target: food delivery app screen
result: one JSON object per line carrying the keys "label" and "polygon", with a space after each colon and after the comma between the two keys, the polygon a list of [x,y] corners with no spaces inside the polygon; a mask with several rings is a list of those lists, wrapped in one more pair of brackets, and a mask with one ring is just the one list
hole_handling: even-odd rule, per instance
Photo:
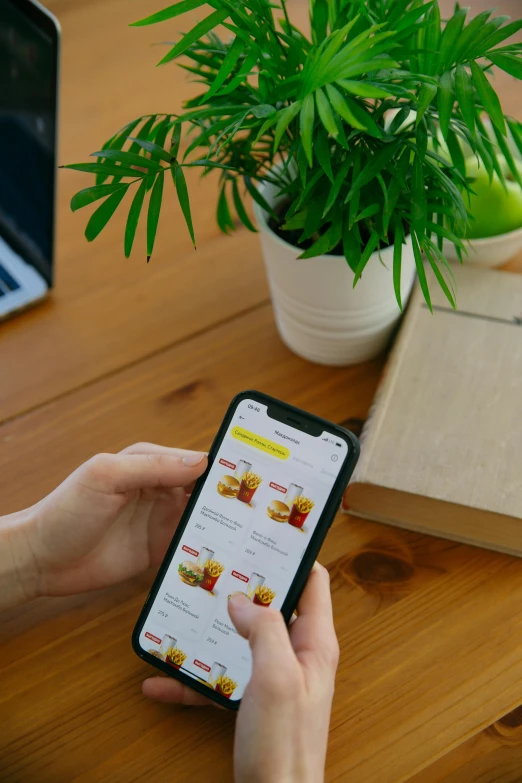
{"label": "food delivery app screen", "polygon": [[348,444],[333,433],[324,432],[316,437],[271,418],[264,404],[244,398],[238,405],[173,558],[141,631],[140,644],[143,649],[230,699],[240,699],[251,675],[251,657],[248,643],[239,636],[232,624],[227,609],[228,598],[235,592],[242,592],[257,605],[281,608],[348,451]]}

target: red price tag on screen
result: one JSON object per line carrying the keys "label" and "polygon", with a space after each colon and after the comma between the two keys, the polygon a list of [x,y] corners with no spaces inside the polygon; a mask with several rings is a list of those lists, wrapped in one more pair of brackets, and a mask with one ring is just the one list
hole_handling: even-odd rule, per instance
{"label": "red price tag on screen", "polygon": [[274,482],[270,482],[269,486],[274,489],[280,492],[285,494],[287,493],[287,489],[278,484]]}
{"label": "red price tag on screen", "polygon": [[157,637],[149,632],[145,632],[145,637],[151,640],[157,644],[161,644],[161,639]]}

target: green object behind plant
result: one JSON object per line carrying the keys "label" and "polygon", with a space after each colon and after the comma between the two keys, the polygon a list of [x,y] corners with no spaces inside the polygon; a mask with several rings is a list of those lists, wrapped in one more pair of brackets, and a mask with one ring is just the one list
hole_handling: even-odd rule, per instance
{"label": "green object behind plant", "polygon": [[[499,163],[505,178],[505,186],[501,183],[496,174],[490,180],[484,168],[478,165],[475,158],[466,160],[466,173],[472,192],[466,193],[464,199],[470,216],[470,220],[465,232],[465,236],[470,239],[493,237],[522,228],[522,190],[515,180],[504,158],[499,156]],[[522,162],[515,161],[520,174],[522,175]]]}
{"label": "green object behind plant", "polygon": [[[141,116],[120,130],[92,155],[97,161],[68,166],[97,175],[95,185],[73,196],[72,210],[104,198],[85,228],[88,240],[96,238],[126,197],[129,208],[124,244],[125,256],[131,253],[139,217],[147,205],[147,258],[153,252],[166,175],[172,179],[192,240],[194,232],[184,170],[198,166],[205,174],[216,168],[221,178],[216,219],[224,233],[234,228],[232,208],[248,230],[255,230],[242,203],[246,191],[271,214],[279,233],[298,231],[304,258],[342,250],[357,282],[374,250],[394,244],[393,282],[399,306],[402,247],[405,236],[411,232],[418,275],[426,301],[432,307],[422,259],[423,252],[449,301],[455,306],[451,270],[441,250],[444,237],[462,252],[461,239],[468,219],[464,196],[467,185],[461,144],[469,145],[489,174],[505,179],[497,158],[502,154],[520,187],[522,182],[505,140],[507,125],[522,154],[522,124],[505,117],[488,76],[493,65],[522,80],[522,44],[502,45],[503,41],[522,27],[522,21],[512,22],[485,12],[467,21],[467,9],[458,8],[444,25],[437,0],[309,0],[311,37],[298,30],[290,19],[285,0],[183,0],[135,24],[141,26],[163,22],[200,6],[200,21],[165,54],[162,64],[184,56],[182,67],[204,84],[204,90],[185,103],[184,113]],[[274,181],[285,196],[284,219],[275,216],[256,190],[256,182]],[[485,113],[491,120],[497,143],[491,142],[482,125]],[[190,131],[188,146],[179,158],[182,129]],[[439,155],[438,128],[452,159]],[[416,113],[416,122],[403,124],[412,111]],[[226,30],[225,36],[215,33],[218,26]]]}

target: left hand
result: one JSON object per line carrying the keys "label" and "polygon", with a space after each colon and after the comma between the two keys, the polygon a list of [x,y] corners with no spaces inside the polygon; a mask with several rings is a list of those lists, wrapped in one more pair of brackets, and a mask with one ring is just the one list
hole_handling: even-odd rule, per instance
{"label": "left hand", "polygon": [[6,518],[10,548],[20,584],[18,590],[26,597],[68,595],[102,588],[126,579],[151,566],[158,565],[164,556],[185,507],[191,486],[207,467],[206,454],[143,443],[129,447],[118,454],[99,454],[80,467],[55,490],[32,508]]}

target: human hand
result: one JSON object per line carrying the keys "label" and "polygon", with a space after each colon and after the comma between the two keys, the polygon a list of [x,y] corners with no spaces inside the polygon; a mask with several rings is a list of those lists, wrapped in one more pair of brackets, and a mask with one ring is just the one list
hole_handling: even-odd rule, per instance
{"label": "human hand", "polygon": [[[328,572],[320,564],[315,564],[299,603],[297,618],[287,630],[281,613],[275,610],[254,605],[246,598],[234,595],[229,602],[229,613],[239,633],[250,642],[253,660],[253,674],[243,696],[236,724],[234,751],[235,783],[319,783],[323,781],[331,707],[339,650],[333,622]],[[202,705],[210,703],[206,698],[173,679],[158,677],[144,681],[143,693],[151,698],[166,702]]]}
{"label": "human hand", "polygon": [[28,510],[12,517],[6,528],[20,585],[26,598],[42,595],[66,595],[102,588],[128,578],[145,569],[161,562],[186,504],[187,490],[205,470],[207,463],[206,454],[141,443],[130,447],[117,454],[99,454],[81,466],[48,496]]}

